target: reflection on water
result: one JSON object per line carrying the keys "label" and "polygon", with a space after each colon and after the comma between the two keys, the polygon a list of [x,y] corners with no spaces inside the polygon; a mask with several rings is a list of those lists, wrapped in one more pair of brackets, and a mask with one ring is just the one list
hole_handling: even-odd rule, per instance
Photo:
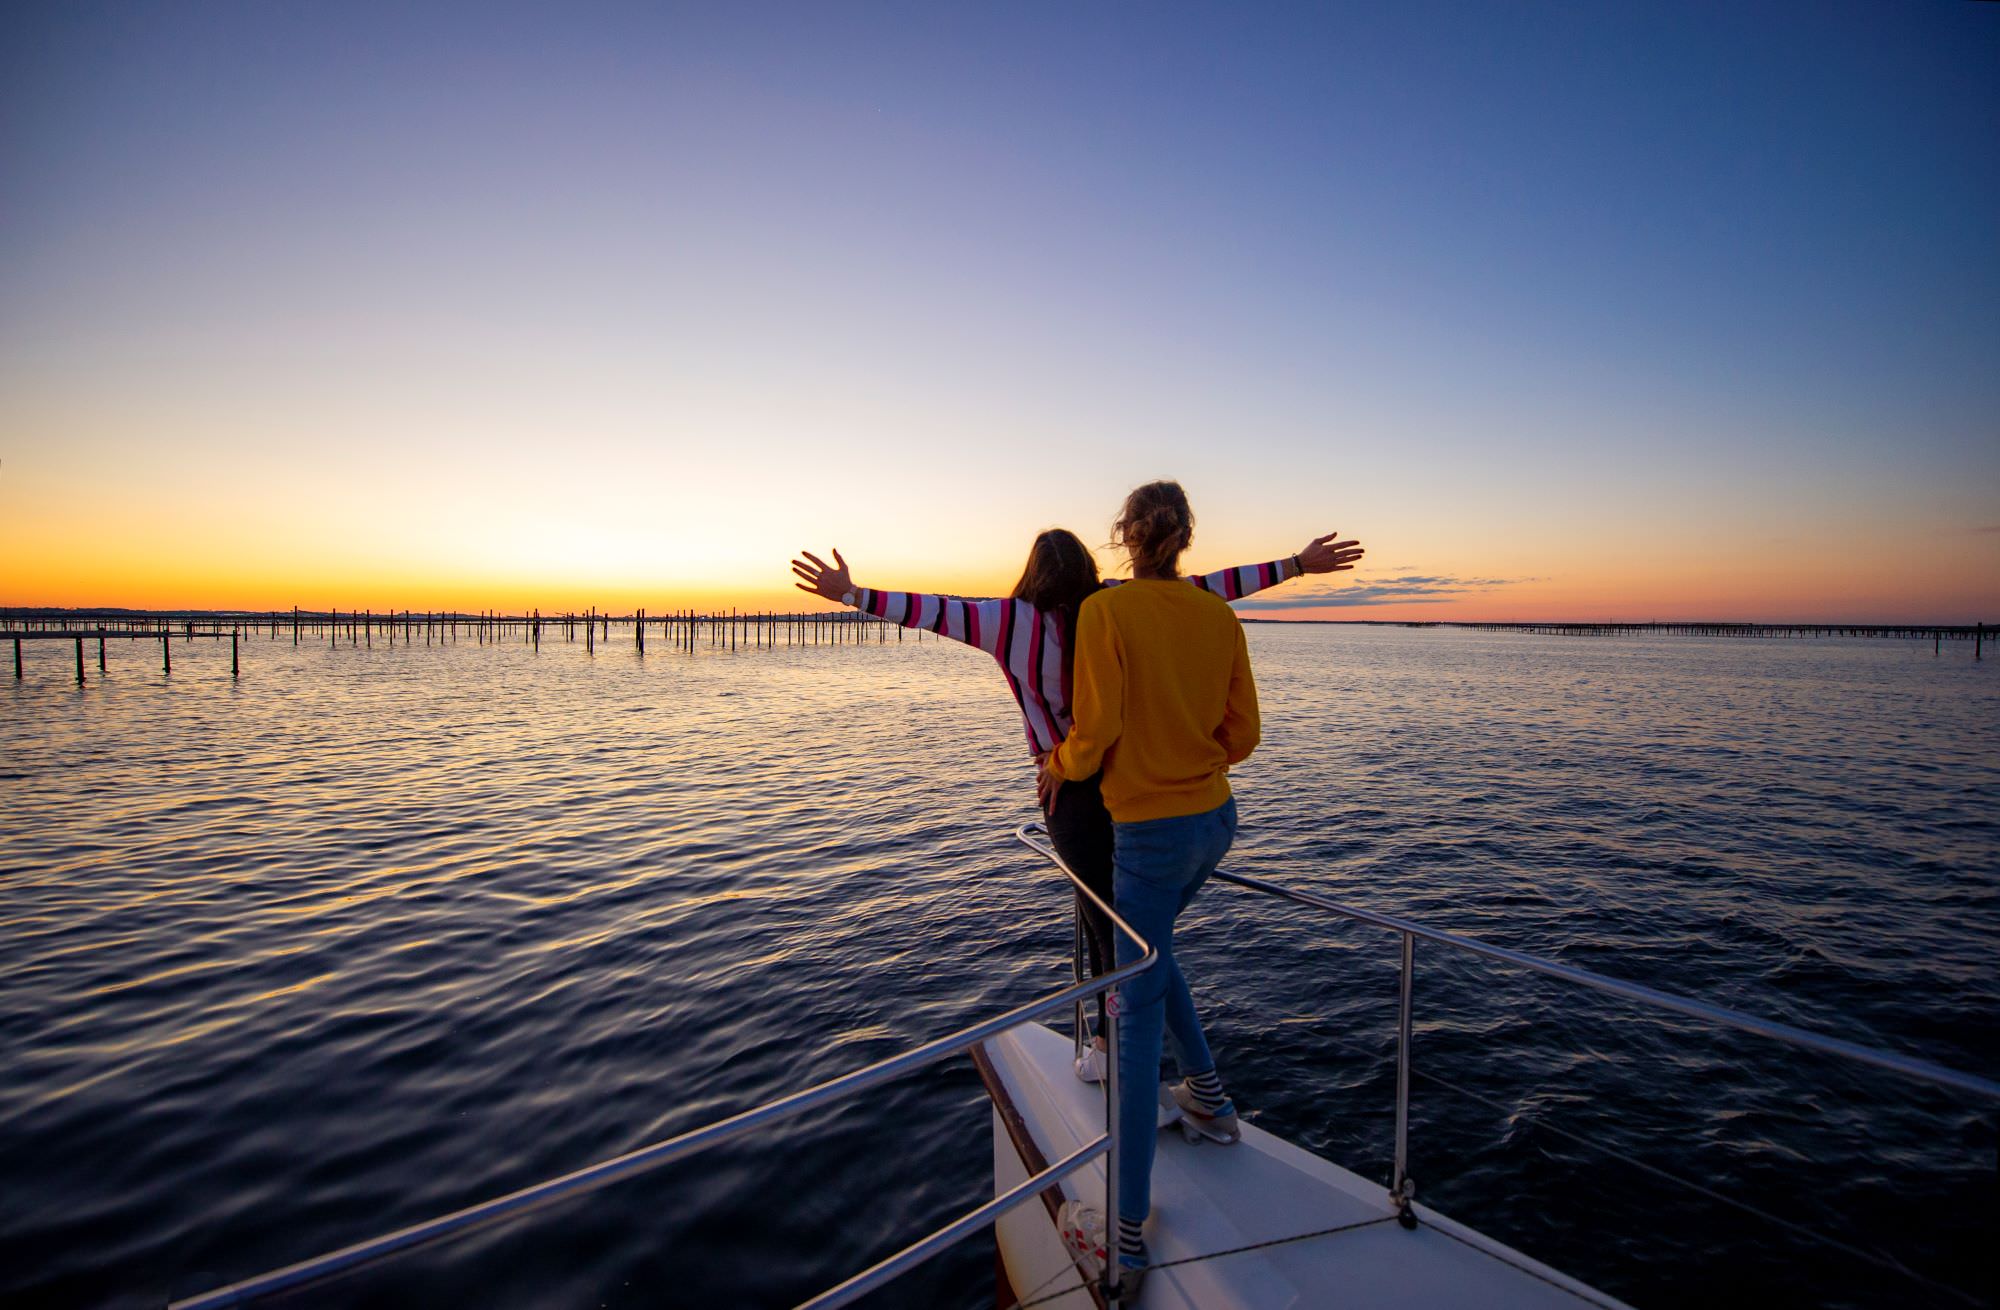
{"label": "reflection on water", "polygon": [[[170,685],[137,653],[79,692],[41,650],[5,701],[0,953],[0,1298],[11,1304],[155,1304],[570,1169],[860,1065],[1054,985],[1067,965],[1067,897],[1007,833],[1032,815],[1029,767],[1013,708],[983,655],[935,643],[638,655],[616,638],[588,656],[580,644],[359,648],[246,642],[242,681],[205,645],[177,657]],[[1464,632],[1253,627],[1267,744],[1236,779],[1245,821],[1233,867],[1720,1002],[1994,1074],[1999,694],[1990,668],[1903,643],[1564,639]],[[1574,1133],[1976,1287],[1991,1219],[1992,1111],[1463,960],[1424,957],[1419,972],[1419,1071],[1412,1158],[1424,1199],[1644,1305],[1750,1291],[1778,1304],[1880,1303],[1895,1285],[1661,1185],[1555,1131]],[[299,1304],[777,1305],[819,1289],[968,1205],[989,1185],[988,1126],[976,1078],[962,1061],[678,1168],[316,1292]],[[1232,1085],[1260,1122],[1369,1175],[1387,1173],[1394,945],[1363,927],[1314,922],[1218,886],[1184,920],[1185,954]],[[972,1245],[913,1276],[881,1304],[987,1305],[990,1250]]]}

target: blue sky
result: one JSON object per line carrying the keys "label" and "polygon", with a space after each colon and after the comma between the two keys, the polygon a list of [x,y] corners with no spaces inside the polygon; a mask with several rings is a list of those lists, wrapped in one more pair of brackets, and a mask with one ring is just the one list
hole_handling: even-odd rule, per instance
{"label": "blue sky", "polygon": [[[1478,604],[1886,618],[1920,575],[1930,610],[1993,607],[2000,518],[2000,5],[1792,5],[1004,6],[54,6],[9,10],[0,47],[0,501],[21,510],[88,489],[135,508],[134,539],[46,574],[48,596],[107,587],[146,550],[148,503],[310,484],[353,498],[389,486],[437,500],[429,534],[371,508],[348,540],[293,543],[279,515],[186,543],[186,585],[259,595],[286,575],[357,586],[759,588],[797,545],[840,541],[918,585],[973,587],[1009,572],[1036,527],[1066,522],[1094,540],[1125,486],[1164,472],[1188,483],[1217,564],[1337,526],[1366,536],[1382,575],[1488,579]],[[688,505],[672,522],[615,531],[565,506],[641,488]],[[554,549],[526,551],[465,499],[553,518]],[[274,577],[228,574],[252,550]]]}

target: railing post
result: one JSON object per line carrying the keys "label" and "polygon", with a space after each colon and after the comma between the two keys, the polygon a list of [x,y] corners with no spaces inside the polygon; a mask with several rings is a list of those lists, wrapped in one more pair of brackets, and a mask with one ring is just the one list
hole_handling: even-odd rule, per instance
{"label": "railing post", "polygon": [[1120,1232],[1118,1175],[1122,1156],[1119,1105],[1119,1014],[1122,1006],[1119,988],[1115,987],[1105,994],[1106,1076],[1105,1080],[1108,1147],[1105,1155],[1106,1181],[1104,1194],[1105,1202],[1106,1257],[1102,1289],[1106,1306],[1121,1306]]}
{"label": "railing post", "polygon": [[[1084,923],[1085,907],[1082,895],[1073,893],[1075,908],[1073,919],[1072,965],[1073,982],[1082,983],[1086,975],[1085,960]],[[1073,1036],[1073,1058],[1080,1058],[1090,1039],[1087,1021],[1087,1000],[1079,998],[1074,1007]]]}
{"label": "railing post", "polygon": [[1414,959],[1414,934],[1404,930],[1401,935],[1400,999],[1397,1056],[1397,1087],[1395,1115],[1394,1176],[1390,1196],[1397,1206],[1399,1223],[1406,1228],[1415,1228],[1416,1220],[1411,1207],[1415,1186],[1408,1173],[1408,1118],[1410,1091],[1410,1060],[1412,1037],[1412,1002]]}

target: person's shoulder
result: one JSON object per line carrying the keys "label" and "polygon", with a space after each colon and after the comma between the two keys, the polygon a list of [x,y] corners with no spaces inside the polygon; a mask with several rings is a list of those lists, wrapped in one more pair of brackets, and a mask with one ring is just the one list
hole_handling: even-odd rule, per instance
{"label": "person's shoulder", "polygon": [[1104,585],[1083,600],[1079,610],[1079,624],[1087,620],[1090,624],[1122,629],[1149,621],[1146,616],[1157,613],[1157,598],[1148,594],[1158,589],[1142,585]]}
{"label": "person's shoulder", "polygon": [[1230,640],[1242,632],[1241,620],[1236,610],[1222,596],[1191,585],[1184,589],[1194,595],[1184,602],[1192,607],[1183,612],[1194,629],[1214,634],[1216,639],[1221,639],[1224,633],[1232,634]]}

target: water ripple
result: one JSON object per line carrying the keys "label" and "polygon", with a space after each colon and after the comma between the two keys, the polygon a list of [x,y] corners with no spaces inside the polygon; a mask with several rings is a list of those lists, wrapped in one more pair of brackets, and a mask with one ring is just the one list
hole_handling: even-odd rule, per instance
{"label": "water ripple", "polygon": [[[637,655],[624,645],[325,647],[251,640],[241,683],[191,649],[169,681],[134,658],[80,691],[33,663],[0,718],[8,838],[1,859],[0,1300],[9,1305],[152,1305],[588,1163],[851,1069],[1060,984],[1066,972],[1068,894],[1006,835],[1033,812],[1016,718],[983,656],[937,643]],[[2000,767],[1989,748],[2000,706],[1988,668],[1893,642],[1575,641],[1453,631],[1253,629],[1267,744],[1236,778],[1245,822],[1232,866],[1559,959],[1990,1073],[2000,1068],[1994,959],[2000,958]],[[1901,1258],[1928,1274],[1978,1286],[1991,1213],[1992,1118],[1941,1095],[1471,960],[1420,951],[1417,1071],[1413,1124],[1414,1169],[1427,1200],[1643,1305],[1756,1295],[1764,1304],[1881,1304],[1905,1290],[1681,1197],[1574,1144],[1572,1132]],[[976,1080],[961,1060],[675,1169],[325,1288],[312,1305],[782,1305],[825,1286],[964,1208],[989,1187],[988,1119]],[[1229,1079],[1254,1120],[1375,1177],[1386,1173],[1394,1080],[1394,942],[1216,887],[1187,916],[1183,947]],[[880,1305],[985,1305],[989,1256],[969,1246],[901,1282]]]}

